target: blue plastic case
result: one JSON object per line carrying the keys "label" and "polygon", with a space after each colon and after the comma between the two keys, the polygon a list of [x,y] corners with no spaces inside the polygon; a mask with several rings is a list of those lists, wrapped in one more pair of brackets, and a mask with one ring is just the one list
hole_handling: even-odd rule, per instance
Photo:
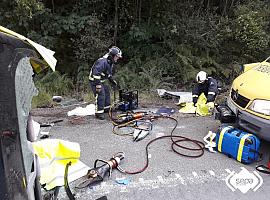
{"label": "blue plastic case", "polygon": [[249,164],[257,160],[258,160],[259,156],[260,140],[254,135],[238,129],[231,126],[224,126],[219,129],[219,130],[216,136],[216,141],[217,147],[216,147],[218,151],[235,159],[242,163],[247,164]]}

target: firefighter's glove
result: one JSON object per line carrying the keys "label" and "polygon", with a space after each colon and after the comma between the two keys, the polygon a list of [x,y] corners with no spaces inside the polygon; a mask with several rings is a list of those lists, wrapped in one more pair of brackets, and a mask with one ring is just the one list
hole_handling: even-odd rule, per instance
{"label": "firefighter's glove", "polygon": [[100,85],[96,85],[96,92],[97,94],[101,93],[101,90],[102,86]]}

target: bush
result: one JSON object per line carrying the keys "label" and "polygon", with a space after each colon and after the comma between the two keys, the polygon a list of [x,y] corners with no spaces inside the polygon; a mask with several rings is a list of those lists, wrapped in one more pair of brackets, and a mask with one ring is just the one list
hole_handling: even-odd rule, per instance
{"label": "bush", "polygon": [[65,75],[66,74],[62,75],[58,72],[57,71],[49,73],[48,73],[44,76],[41,78],[36,78],[39,79],[35,81],[36,83],[37,88],[41,91],[52,95],[70,95],[74,89],[74,85],[72,80]]}
{"label": "bush", "polygon": [[50,94],[43,91],[40,91],[38,95],[33,97],[32,102],[32,108],[50,107],[53,105],[52,96]]}

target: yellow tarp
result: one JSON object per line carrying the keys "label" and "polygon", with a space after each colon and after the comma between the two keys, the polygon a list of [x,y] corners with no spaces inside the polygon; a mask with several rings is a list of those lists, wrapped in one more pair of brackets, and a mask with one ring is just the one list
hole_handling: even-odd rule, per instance
{"label": "yellow tarp", "polygon": [[193,103],[194,102],[189,102],[180,104],[181,109],[180,107],[179,112],[182,113],[196,113],[196,115],[201,116],[206,116],[211,115],[211,114],[210,110],[214,107],[214,103],[213,102],[205,103],[207,102],[207,98],[205,96],[203,92],[199,97],[197,102],[195,107]]}
{"label": "yellow tarp", "polygon": [[55,187],[64,185],[64,179],[65,167],[67,163],[71,161],[72,163],[69,169],[68,179],[70,183],[71,182],[85,175],[90,168],[80,161],[79,162],[80,152],[80,147],[78,143],[71,142],[57,139],[48,139],[36,142],[33,142],[34,153],[38,156],[40,165],[40,169],[41,173],[40,182],[42,185],[45,184],[45,189],[49,190]]}
{"label": "yellow tarp", "polygon": [[183,113],[187,113],[191,114],[196,112],[196,108],[193,103],[194,102],[188,102],[186,103],[181,103],[180,105],[181,109],[180,107],[179,112]]}
{"label": "yellow tarp", "polygon": [[207,102],[207,98],[205,96],[203,92],[199,97],[197,102],[196,105],[196,115],[199,116],[206,116],[212,114],[209,112],[209,108],[206,103]]}

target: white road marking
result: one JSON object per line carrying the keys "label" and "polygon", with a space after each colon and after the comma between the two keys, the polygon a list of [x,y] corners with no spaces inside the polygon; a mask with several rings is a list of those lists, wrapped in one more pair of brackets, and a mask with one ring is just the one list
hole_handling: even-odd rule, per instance
{"label": "white road marking", "polygon": [[181,184],[186,185],[187,185],[187,184],[183,178],[182,178],[180,174],[175,174],[176,177],[178,177],[176,178],[180,180]]}
{"label": "white road marking", "polygon": [[194,177],[198,177],[198,175],[194,170],[192,173]]}
{"label": "white road marking", "polygon": [[176,177],[179,178],[182,176],[179,174],[175,174]]}
{"label": "white road marking", "polygon": [[226,168],[225,171],[229,173],[229,174],[235,171],[232,171]]}
{"label": "white road marking", "polygon": [[[185,129],[187,127],[185,126],[177,126],[176,129]],[[168,127],[168,129],[173,129],[175,127]]]}
{"label": "white road marking", "polygon": [[177,126],[177,129],[182,129],[186,128],[186,126]]}
{"label": "white road marking", "polygon": [[164,183],[164,178],[163,180],[162,176],[157,176],[158,180],[162,183]]}
{"label": "white road marking", "polygon": [[209,172],[211,176],[215,176],[215,172],[211,170],[209,170]]}
{"label": "white road marking", "polygon": [[[168,188],[177,187],[181,185],[185,185],[186,186],[191,185],[202,184],[210,181],[215,182],[224,181],[224,178],[226,178],[227,174],[223,174],[224,170],[219,169],[219,170],[215,172],[212,170],[208,170],[209,173],[201,173],[194,171],[189,175],[184,177],[179,174],[174,174],[175,176],[166,177],[158,176],[154,179],[150,179],[138,178],[137,181],[133,179],[128,185],[124,185],[115,184],[112,179],[106,182],[102,182],[100,185],[94,186],[92,190],[90,190],[91,194],[96,195],[104,195],[112,192],[116,192],[118,191],[122,193],[126,193],[130,192],[134,190],[151,190],[161,188]],[[226,169],[227,172],[232,172],[228,169]]]}

